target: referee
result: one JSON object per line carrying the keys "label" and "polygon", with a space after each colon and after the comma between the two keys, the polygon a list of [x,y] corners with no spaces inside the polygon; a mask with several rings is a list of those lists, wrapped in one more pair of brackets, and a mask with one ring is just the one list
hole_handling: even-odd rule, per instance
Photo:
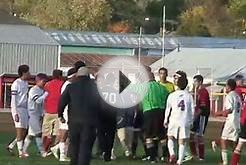
{"label": "referee", "polygon": [[71,84],[67,86],[61,97],[58,108],[58,115],[62,123],[66,122],[63,117],[63,113],[64,109],[68,104],[68,120],[69,134],[71,149],[71,160],[70,165],[88,165],[90,164],[92,148],[95,140],[96,134],[96,129],[98,120],[99,102],[99,96],[96,85],[93,80],[90,79],[88,75],[88,70],[85,66],[78,69],[77,76],[77,80]]}

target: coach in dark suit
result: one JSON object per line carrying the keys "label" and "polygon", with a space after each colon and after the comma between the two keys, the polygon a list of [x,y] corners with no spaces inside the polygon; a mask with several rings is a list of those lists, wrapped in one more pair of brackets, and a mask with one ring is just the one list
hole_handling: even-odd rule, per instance
{"label": "coach in dark suit", "polygon": [[82,66],[77,73],[77,79],[75,83],[69,84],[63,93],[60,100],[58,108],[58,115],[61,121],[64,122],[63,113],[64,109],[68,104],[68,119],[69,133],[71,145],[71,165],[89,165],[90,163],[92,149],[96,134],[96,129],[98,122],[99,100],[99,96],[96,85],[93,80],[90,79],[88,75],[88,68]]}

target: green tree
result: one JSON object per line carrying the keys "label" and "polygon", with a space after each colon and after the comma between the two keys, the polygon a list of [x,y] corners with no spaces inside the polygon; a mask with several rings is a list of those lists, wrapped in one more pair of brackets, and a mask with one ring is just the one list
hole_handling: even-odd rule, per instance
{"label": "green tree", "polygon": [[80,31],[86,30],[101,31],[106,29],[108,23],[111,17],[111,8],[109,4],[108,4],[106,0],[57,0],[16,0],[14,4],[15,10],[18,11],[19,15],[23,18],[30,22],[43,28],[51,28],[69,30],[82,30]]}

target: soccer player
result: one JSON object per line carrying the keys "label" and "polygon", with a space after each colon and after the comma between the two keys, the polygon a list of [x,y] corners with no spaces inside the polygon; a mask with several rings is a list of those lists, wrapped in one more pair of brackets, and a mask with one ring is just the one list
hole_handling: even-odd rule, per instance
{"label": "soccer player", "polygon": [[149,76],[148,89],[146,94],[142,102],[143,111],[144,117],[144,133],[147,151],[147,155],[151,157],[150,158],[151,163],[155,163],[157,161],[158,155],[158,150],[159,142],[163,142],[164,137],[163,136],[165,131],[163,125],[164,117],[164,113],[166,105],[166,101],[169,93],[167,89],[163,86],[156,82],[154,78],[154,74],[150,71],[148,71]]}
{"label": "soccer player", "polygon": [[[51,146],[51,150],[56,158],[63,162],[66,161],[71,161],[67,157],[66,148],[69,146],[66,146],[66,142],[68,135],[68,108],[67,106],[64,110],[63,116],[66,122],[64,123],[59,122],[59,132],[60,137],[59,142],[56,146],[52,147]],[[76,76],[76,72],[77,72],[75,68],[72,68],[68,70],[67,77],[67,81],[63,84],[61,89],[61,93],[66,89],[67,85],[71,84],[75,80]],[[60,156],[58,156],[58,147],[60,151]]]}
{"label": "soccer player", "polygon": [[191,95],[185,89],[188,83],[188,82],[187,78],[181,75],[176,73],[175,76],[176,80],[175,81],[177,85],[178,89],[174,92],[172,93],[168,96],[167,105],[165,113],[165,115],[164,126],[169,129],[168,130],[167,134],[168,138],[168,146],[170,157],[169,162],[172,163],[176,163],[176,158],[174,148],[174,139],[177,139],[179,144],[179,154],[177,164],[182,164],[182,161],[184,157],[185,150],[185,146],[190,136],[190,128],[193,122],[194,114],[194,110],[193,99]]}
{"label": "soccer player", "polygon": [[58,128],[59,121],[58,123],[58,104],[61,94],[61,88],[63,84],[62,75],[62,71],[57,69],[53,70],[53,79],[45,84],[45,89],[48,93],[48,95],[45,100],[44,105],[45,111],[43,121],[42,134],[43,132],[43,142],[45,150],[47,153],[49,151],[50,147],[55,140],[58,130],[59,126]]}
{"label": "soccer player", "polygon": [[[197,75],[193,77],[195,92],[194,90],[195,106],[195,119],[193,124],[193,128],[191,129],[190,142],[190,149],[193,157],[197,157],[198,155],[199,160],[204,160],[205,156],[205,150],[203,137],[204,135],[210,113],[210,101],[209,94],[207,90],[203,85],[203,78],[201,75]],[[197,147],[198,149],[198,154],[197,151]]]}
{"label": "soccer player", "polygon": [[222,161],[223,165],[227,165],[228,163],[228,154],[227,147],[229,142],[234,142],[234,143],[238,140],[238,136],[240,128],[240,122],[241,106],[242,104],[240,96],[235,92],[236,84],[235,80],[231,79],[228,79],[226,83],[226,89],[227,95],[225,99],[225,106],[223,111],[222,112],[218,112],[214,115],[218,116],[222,116],[226,117],[226,120],[224,124],[221,136],[221,151]]}
{"label": "soccer player", "polygon": [[158,82],[162,85],[165,86],[169,93],[174,92],[175,90],[174,84],[168,81],[167,82],[168,70],[166,68],[162,67],[163,68],[160,68],[158,72],[159,74],[160,81]]}
{"label": "soccer player", "polygon": [[44,86],[48,79],[47,75],[42,73],[38,73],[35,79],[36,85],[31,88],[28,94],[28,107],[29,123],[28,134],[25,139],[24,143],[23,152],[24,153],[28,156],[27,150],[33,138],[35,138],[37,146],[42,157],[46,157],[46,153],[44,150],[42,140],[42,127],[41,129],[42,124],[42,120],[44,112],[44,101],[48,94],[48,93],[44,91]]}
{"label": "soccer player", "polygon": [[23,142],[27,133],[28,125],[28,112],[27,108],[28,96],[28,89],[29,91],[28,84],[28,80],[30,76],[29,67],[28,65],[20,65],[18,68],[18,72],[19,78],[14,81],[11,87],[11,111],[16,130],[16,134],[17,146],[20,159],[21,158],[25,158],[26,156],[23,152]]}

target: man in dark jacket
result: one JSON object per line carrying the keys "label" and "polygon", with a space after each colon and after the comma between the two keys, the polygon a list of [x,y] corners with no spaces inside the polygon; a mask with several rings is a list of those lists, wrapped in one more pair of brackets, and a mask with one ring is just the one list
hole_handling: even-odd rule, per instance
{"label": "man in dark jacket", "polygon": [[71,147],[71,165],[89,165],[90,163],[92,149],[96,134],[96,129],[98,121],[99,101],[99,96],[96,85],[93,80],[88,77],[88,68],[84,67],[80,67],[77,73],[77,78],[76,82],[68,85],[62,95],[59,103],[58,110],[58,115],[61,121],[61,122],[65,122],[63,115],[64,108],[68,105],[68,123],[70,134],[69,132]]}

